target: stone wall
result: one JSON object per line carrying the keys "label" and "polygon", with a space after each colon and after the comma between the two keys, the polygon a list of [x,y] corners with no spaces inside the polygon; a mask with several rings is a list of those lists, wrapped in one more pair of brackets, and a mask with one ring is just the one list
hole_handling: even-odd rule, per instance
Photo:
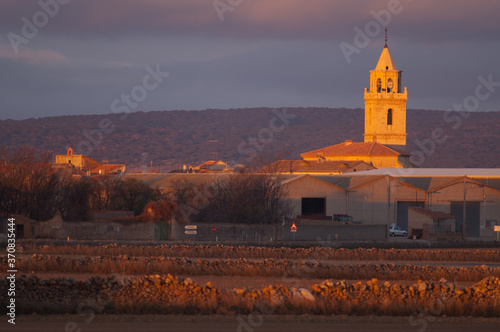
{"label": "stone wall", "polygon": [[[333,225],[329,222],[296,220],[298,231],[293,234],[290,230],[291,223],[271,225],[227,224],[203,224],[189,225],[187,230],[185,224],[170,223],[169,237],[163,240],[212,242],[273,243],[277,241],[320,241],[324,242],[343,241],[376,241],[387,240],[387,225],[349,225],[339,224]],[[147,241],[160,240],[155,235],[158,229],[158,225],[154,223],[134,222],[116,222],[108,221],[64,222],[57,217],[49,221],[37,223],[36,238],[43,238],[79,240],[143,240]]]}
{"label": "stone wall", "polygon": [[196,226],[196,234],[185,234],[186,231],[194,231],[194,229],[186,229],[184,224],[172,223],[171,240],[184,241],[217,241],[240,242],[265,243],[271,243],[277,240],[282,240],[283,238],[282,227],[275,225],[259,225],[237,224],[210,224],[212,223],[191,225],[190,226]]}
{"label": "stone wall", "polygon": [[91,214],[91,219],[94,220],[104,220],[104,221],[117,218],[130,218],[134,216],[134,212],[132,211],[111,210],[106,210],[108,211],[92,211]]}
{"label": "stone wall", "polygon": [[90,221],[82,222],[66,222],[58,220],[52,220],[45,222],[39,222],[37,225],[36,238],[62,239],[79,240],[155,240],[155,236],[156,224],[152,223],[138,222],[129,222],[125,223],[117,222],[105,221],[95,222]]}
{"label": "stone wall", "polygon": [[[229,290],[216,289],[210,283],[199,285],[189,278],[184,279],[170,275],[151,275],[141,277],[132,277],[120,282],[112,277],[108,278],[94,277],[84,281],[76,281],[71,278],[61,278],[46,280],[35,277],[21,277],[15,281],[19,291],[16,300],[18,314],[49,313],[81,313],[82,308],[89,310],[84,312],[107,314],[163,314],[167,312],[173,314],[246,314],[254,312],[256,307],[268,308],[267,314],[361,315],[392,315],[407,316],[413,313],[422,313],[433,316],[463,316],[498,317],[500,296],[500,279],[493,277],[489,277],[470,287],[459,287],[443,279],[438,282],[432,281],[420,281],[412,285],[386,282],[382,284],[376,279],[356,283],[328,280],[308,288],[290,288],[280,285],[254,290],[245,288]],[[11,281],[0,277],[0,288],[7,289]],[[0,296],[2,303],[8,301],[4,291]],[[6,306],[1,306],[0,313],[5,314],[8,310]]]}
{"label": "stone wall", "polygon": [[352,224],[348,225],[344,224],[330,224],[333,222],[324,222],[316,221],[315,223],[301,220],[296,221],[297,232],[291,232],[290,225],[283,226],[284,240],[287,241],[315,241],[322,242],[345,241],[375,241],[386,240],[388,235],[388,230],[387,225],[360,225]]}
{"label": "stone wall", "polygon": [[156,225],[153,223],[140,223],[136,222],[132,223],[104,222],[86,222],[72,223],[68,222],[64,224],[64,234],[71,239],[86,240],[155,240],[155,231]]}
{"label": "stone wall", "polygon": [[[388,230],[386,225],[352,225],[338,224],[334,225],[329,222],[299,220],[295,222],[299,230],[295,234],[290,231],[291,223],[272,225],[221,224],[198,224],[189,226],[196,226],[196,234],[185,234],[185,232],[191,233],[192,229],[186,229],[184,224],[173,223],[171,240],[186,241],[215,241],[265,243],[271,243],[275,241],[329,241],[375,241],[386,240],[388,235]],[[215,226],[215,232],[212,231]]]}

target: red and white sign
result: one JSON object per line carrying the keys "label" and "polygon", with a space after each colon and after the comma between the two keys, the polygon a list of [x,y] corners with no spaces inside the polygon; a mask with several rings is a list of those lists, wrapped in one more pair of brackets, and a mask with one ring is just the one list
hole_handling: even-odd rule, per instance
{"label": "red and white sign", "polygon": [[212,227],[212,232],[215,233],[216,231],[216,227]]}
{"label": "red and white sign", "polygon": [[293,223],[290,229],[292,233],[293,232],[297,232],[298,229],[295,223]]}

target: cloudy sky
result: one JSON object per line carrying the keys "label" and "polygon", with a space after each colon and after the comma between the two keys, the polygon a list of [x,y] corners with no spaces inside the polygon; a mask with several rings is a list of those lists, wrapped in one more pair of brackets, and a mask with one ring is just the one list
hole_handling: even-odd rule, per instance
{"label": "cloudy sky", "polygon": [[[369,85],[369,70],[374,69],[384,43],[383,25],[389,24],[389,47],[397,68],[403,71],[403,85],[408,87],[408,108],[446,110],[474,95],[481,76],[500,83],[500,0],[386,0],[382,1],[326,0],[46,0],[35,1],[0,0],[0,119],[20,119],[73,114],[103,114],[127,109],[131,111],[172,110],[199,110],[213,108],[284,107],[302,106],[363,108],[363,89]],[[500,87],[490,87],[491,93],[473,107],[481,111],[500,111]]]}

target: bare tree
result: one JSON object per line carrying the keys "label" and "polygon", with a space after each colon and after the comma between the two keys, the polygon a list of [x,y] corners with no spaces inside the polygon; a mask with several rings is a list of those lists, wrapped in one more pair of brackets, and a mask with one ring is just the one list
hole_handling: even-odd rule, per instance
{"label": "bare tree", "polygon": [[257,224],[275,224],[283,217],[289,215],[291,208],[286,187],[282,185],[281,180],[278,176],[266,174],[239,173],[230,175],[227,180],[218,184],[218,195],[196,216],[198,220],[203,221]]}
{"label": "bare tree", "polygon": [[114,189],[117,187],[117,183],[118,179],[112,175],[101,175],[96,178],[94,178],[92,184],[93,190],[93,194],[90,198],[90,205],[92,210],[96,210],[103,211],[110,209],[112,204],[115,193]]}
{"label": "bare tree", "polygon": [[3,170],[0,175],[0,209],[6,214],[21,214],[36,220],[45,220],[50,218],[54,215],[57,208],[57,192],[61,185],[61,172],[53,168],[50,162],[52,158],[51,154],[44,153],[37,155],[36,150],[31,147],[24,147],[16,152],[6,149],[2,149],[1,154]]}
{"label": "bare tree", "polygon": [[177,205],[175,202],[163,199],[156,201],[152,201],[148,203],[144,209],[144,211],[141,215],[141,219],[144,221],[153,222],[160,220],[170,220],[174,215],[177,210]]}
{"label": "bare tree", "polygon": [[161,196],[159,190],[151,188],[137,179],[129,178],[127,179],[121,179],[115,182],[115,185],[113,189],[112,201],[111,205],[118,209],[122,209],[130,211],[134,211],[135,215],[140,215],[143,211],[145,206],[151,201],[158,200]]}

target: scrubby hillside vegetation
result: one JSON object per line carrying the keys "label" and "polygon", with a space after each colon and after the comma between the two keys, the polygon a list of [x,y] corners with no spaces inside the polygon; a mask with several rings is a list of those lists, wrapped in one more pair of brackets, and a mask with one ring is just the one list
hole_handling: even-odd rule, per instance
{"label": "scrubby hillside vegetation", "polygon": [[[106,160],[110,163],[126,163],[129,168],[151,167],[165,171],[187,164],[195,165],[207,160],[217,159],[248,164],[248,154],[255,152],[289,158],[299,158],[300,153],[339,143],[345,140],[363,141],[364,111],[359,109],[301,108],[280,109],[281,114],[286,111],[287,116],[281,119],[269,108],[223,110],[138,112],[127,114],[88,115],[51,117],[16,121],[8,120],[0,121],[0,146],[19,147],[29,145],[41,150],[51,150],[57,154],[64,154],[69,145],[98,161]],[[483,112],[460,114],[453,112],[422,110],[407,110],[407,150],[414,153],[420,151],[425,158],[417,160],[422,167],[500,167],[500,145],[500,112]]]}

